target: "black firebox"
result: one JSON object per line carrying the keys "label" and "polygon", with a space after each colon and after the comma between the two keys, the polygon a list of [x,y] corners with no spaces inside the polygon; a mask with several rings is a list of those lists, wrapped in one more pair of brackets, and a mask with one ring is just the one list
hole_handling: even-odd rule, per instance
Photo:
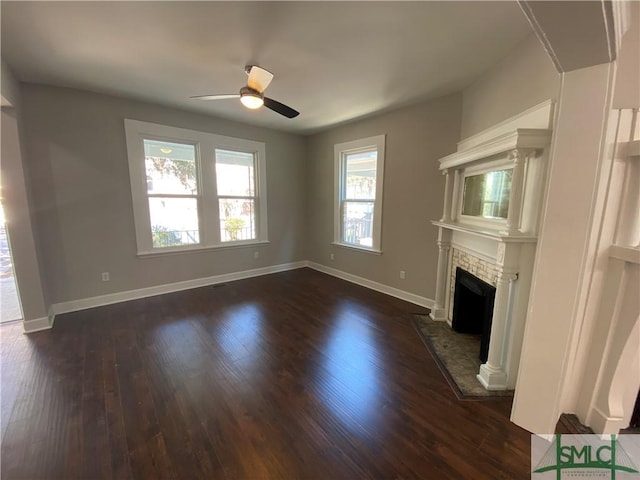
{"label": "black firebox", "polygon": [[482,362],[487,362],[491,328],[496,288],[480,279],[462,268],[457,267],[455,285],[452,324],[453,330],[460,333],[475,334],[481,334],[481,343],[479,357]]}

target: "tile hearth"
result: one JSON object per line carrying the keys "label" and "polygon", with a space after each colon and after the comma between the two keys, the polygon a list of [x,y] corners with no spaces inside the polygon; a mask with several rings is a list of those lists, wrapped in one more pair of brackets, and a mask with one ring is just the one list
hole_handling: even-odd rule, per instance
{"label": "tile hearth", "polygon": [[478,355],[480,350],[480,335],[460,334],[451,329],[447,323],[433,320],[425,315],[415,315],[415,325],[425,344],[458,398],[466,400],[513,396],[513,390],[504,390],[490,391],[485,389],[477,379],[477,373],[481,363]]}

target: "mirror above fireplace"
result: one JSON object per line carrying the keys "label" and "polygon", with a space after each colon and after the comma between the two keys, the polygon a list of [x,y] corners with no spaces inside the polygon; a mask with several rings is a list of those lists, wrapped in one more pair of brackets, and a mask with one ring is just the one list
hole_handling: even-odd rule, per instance
{"label": "mirror above fireplace", "polygon": [[550,131],[546,129],[525,129],[515,128],[485,142],[468,149],[457,152],[440,160],[440,168],[445,176],[445,199],[442,223],[501,236],[536,236],[545,166],[546,149],[550,140]]}
{"label": "mirror above fireplace", "polygon": [[479,217],[488,219],[507,220],[513,173],[513,169],[502,169],[504,170],[490,171],[479,174],[471,174],[464,177],[463,188],[463,194],[461,214],[466,216]]}

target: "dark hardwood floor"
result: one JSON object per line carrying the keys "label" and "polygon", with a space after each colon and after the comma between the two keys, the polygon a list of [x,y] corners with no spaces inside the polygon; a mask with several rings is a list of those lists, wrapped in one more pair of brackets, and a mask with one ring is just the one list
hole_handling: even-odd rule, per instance
{"label": "dark hardwood floor", "polygon": [[508,421],[511,399],[458,401],[411,325],[411,312],[424,312],[419,307],[305,268],[293,271],[108,306],[59,316],[53,330],[23,336],[20,324],[1,326],[1,479],[72,478],[343,479],[382,478],[457,479],[530,479],[530,434]]}

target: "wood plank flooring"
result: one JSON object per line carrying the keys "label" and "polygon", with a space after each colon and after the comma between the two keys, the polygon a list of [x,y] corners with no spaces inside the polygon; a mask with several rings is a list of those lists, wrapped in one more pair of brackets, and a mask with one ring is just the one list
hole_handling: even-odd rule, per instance
{"label": "wood plank flooring", "polygon": [[530,479],[530,435],[507,420],[512,400],[458,401],[410,324],[411,313],[425,313],[419,307],[308,269],[292,271],[61,315],[52,330],[23,336],[19,323],[0,327],[1,383],[1,479],[55,479],[94,478],[321,479],[410,478],[433,479]]}

